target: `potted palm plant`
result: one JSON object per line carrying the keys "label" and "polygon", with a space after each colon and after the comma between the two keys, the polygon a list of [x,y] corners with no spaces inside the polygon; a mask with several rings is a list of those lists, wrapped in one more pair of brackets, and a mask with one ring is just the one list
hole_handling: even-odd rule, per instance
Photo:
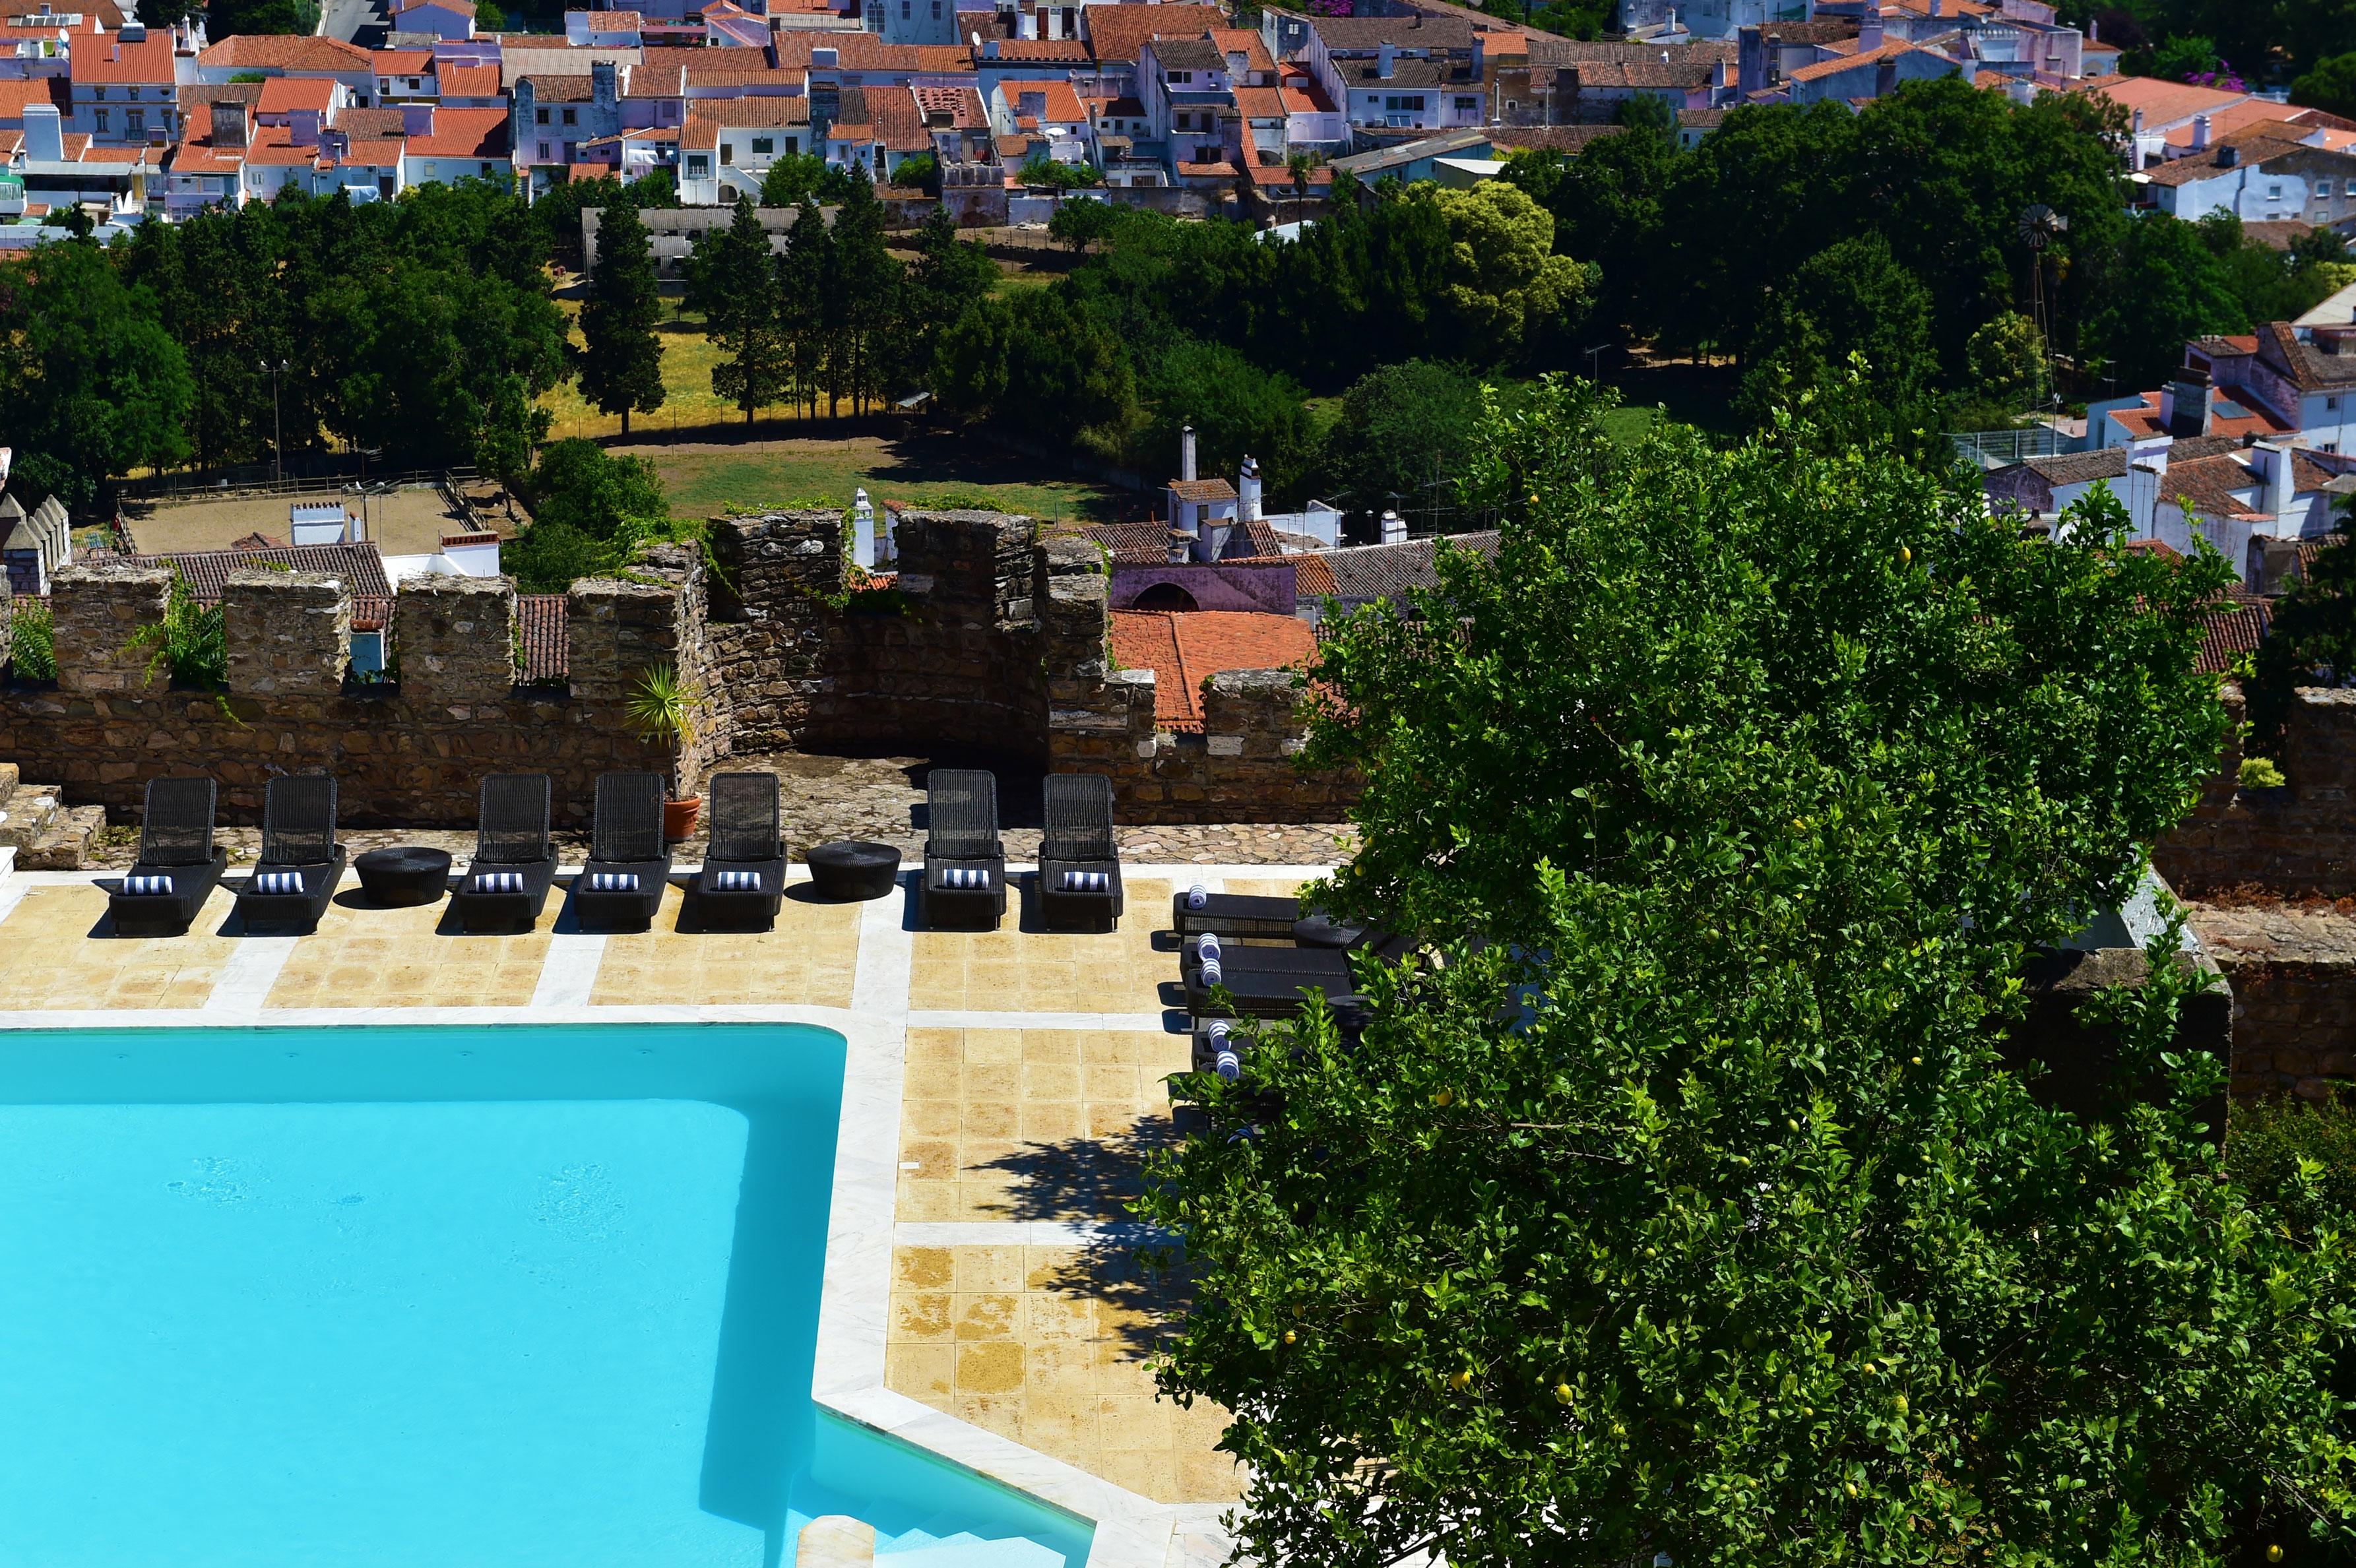
{"label": "potted palm plant", "polygon": [[674,748],[672,797],[664,804],[665,837],[677,842],[692,835],[702,802],[701,796],[683,794],[688,752],[694,737],[691,693],[672,665],[652,667],[642,674],[628,703],[628,718],[642,738]]}

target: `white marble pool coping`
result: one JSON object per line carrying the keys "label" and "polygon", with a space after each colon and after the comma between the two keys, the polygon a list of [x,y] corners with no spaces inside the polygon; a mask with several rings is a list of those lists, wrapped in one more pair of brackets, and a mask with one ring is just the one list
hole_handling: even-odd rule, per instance
{"label": "white marble pool coping", "polygon": [[[1220,1523],[1223,1504],[1162,1504],[886,1388],[885,1354],[894,1246],[1064,1245],[1143,1236],[1143,1227],[1042,1222],[896,1222],[900,1124],[908,1029],[921,1028],[1162,1030],[1160,1011],[1115,1014],[911,1010],[908,1000],[915,933],[904,924],[904,897],[878,899],[862,907],[851,1006],[592,1006],[587,999],[605,938],[567,933],[554,936],[530,1001],[513,1007],[270,1009],[266,1022],[278,1027],[738,1023],[811,1024],[841,1033],[848,1044],[811,1394],[819,1405],[1093,1523],[1095,1533],[1087,1568],[1210,1568],[1225,1561],[1232,1543]],[[251,1026],[263,1021],[262,1004],[299,938],[244,936],[203,1007],[179,1009],[0,1010],[0,1030]],[[1323,876],[1328,866],[1139,864],[1125,865],[1126,874],[1223,890],[1226,880]],[[114,872],[16,872],[0,866],[0,920],[5,920],[30,887],[96,882]],[[1035,869],[1010,861],[1010,873]]]}

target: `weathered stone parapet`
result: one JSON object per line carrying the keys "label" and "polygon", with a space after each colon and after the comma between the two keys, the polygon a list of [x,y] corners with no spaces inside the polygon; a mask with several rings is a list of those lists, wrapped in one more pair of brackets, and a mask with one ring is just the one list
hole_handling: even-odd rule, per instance
{"label": "weathered stone parapet", "polygon": [[900,588],[937,613],[983,619],[1004,624],[1035,621],[1033,592],[1037,525],[1034,519],[998,513],[954,510],[903,512],[894,531]]}
{"label": "weathered stone parapet", "polygon": [[328,696],[341,691],[348,662],[352,614],[350,596],[341,580],[332,575],[247,569],[232,572],[224,584],[221,601],[228,687],[232,693],[262,697],[288,695]]}
{"label": "weathered stone parapet", "polygon": [[1291,673],[1286,670],[1237,670],[1214,673],[1204,686],[1205,734],[1211,755],[1269,759],[1287,758],[1299,752],[1301,728],[1297,713],[1299,694]]}
{"label": "weathered stone parapet", "polygon": [[[582,699],[627,701],[648,670],[663,666],[678,668],[680,651],[680,592],[675,586],[665,583],[594,578],[575,582],[569,592],[567,612],[568,668],[572,693]],[[694,670],[679,671],[691,681]]]}
{"label": "weathered stone parapet", "polygon": [[[2356,690],[2307,688],[2295,691],[2275,758],[2287,782],[2276,788],[2244,789],[2238,783],[2243,747],[2231,740],[2193,812],[2155,847],[2154,863],[2175,887],[2196,895],[2242,888],[2289,896],[2356,894],[2356,811],[2351,811],[2351,792],[2356,789]],[[2237,735],[2244,709],[2239,687],[2228,684],[2222,694]]]}
{"label": "weathered stone parapet", "polygon": [[2190,912],[2192,929],[2230,982],[2233,1001],[2232,1092],[2239,1099],[2286,1096],[2321,1100],[2356,1086],[2356,920],[2325,906],[2223,906],[2196,903]]}
{"label": "weathered stone parapet", "polygon": [[734,517],[713,521],[711,531],[718,569],[712,589],[713,613],[721,621],[763,620],[805,608],[810,597],[839,598],[848,584],[841,516],[832,512],[800,510]]}
{"label": "weathered stone parapet", "polygon": [[432,576],[409,580],[395,596],[393,642],[402,699],[414,705],[467,705],[505,700],[515,686],[515,588],[512,579]]}
{"label": "weathered stone parapet", "polygon": [[110,561],[95,565],[65,567],[53,577],[49,597],[59,689],[85,693],[132,691],[146,687],[155,649],[134,640],[163,621],[171,584],[171,571],[164,566]]}

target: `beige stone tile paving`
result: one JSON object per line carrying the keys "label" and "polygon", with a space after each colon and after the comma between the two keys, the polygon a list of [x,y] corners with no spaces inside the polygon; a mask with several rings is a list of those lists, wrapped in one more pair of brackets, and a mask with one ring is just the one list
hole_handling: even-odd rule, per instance
{"label": "beige stone tile paving", "polygon": [[1153,1012],[1161,1009],[1157,987],[1177,975],[1174,954],[1155,950],[1154,935],[1167,928],[1173,885],[1166,878],[1137,878],[1124,881],[1126,912],[1116,933],[1070,933],[1019,929],[1012,897],[1006,920],[995,933],[920,932],[915,935],[910,1001],[913,1009],[1042,1012]]}
{"label": "beige stone tile paving", "polygon": [[1120,1221],[1129,1218],[1123,1203],[1140,1190],[1140,1172],[1147,1154],[1172,1135],[1167,1078],[1189,1066],[1189,1037],[1152,1031],[946,1029],[910,1029],[904,1094],[898,1217],[902,1221]]}
{"label": "beige stone tile paving", "polygon": [[205,1004],[236,945],[235,939],[219,934],[233,906],[233,893],[218,888],[186,934],[175,937],[117,937],[107,916],[108,893],[95,885],[32,887],[0,926],[0,1009],[196,1008]]}
{"label": "beige stone tile paving", "polygon": [[766,933],[680,932],[677,928],[682,891],[676,885],[667,891],[659,912],[648,933],[609,934],[591,997],[592,1005],[800,1005],[849,1008],[858,960],[860,904],[818,903],[789,896],[783,901],[774,929]]}
{"label": "beige stone tile paving", "polygon": [[264,1005],[268,1008],[522,1007],[531,1001],[562,904],[562,889],[553,890],[533,931],[525,933],[474,935],[458,933],[448,901],[405,908],[380,908],[365,900],[351,879],[323,916],[314,933],[298,940]]}
{"label": "beige stone tile paving", "polygon": [[1298,879],[1248,878],[1230,878],[1226,879],[1224,886],[1226,892],[1245,896],[1273,896],[1294,897],[1306,883]]}
{"label": "beige stone tile paving", "polygon": [[1229,1457],[1214,1448],[1227,1421],[1225,1411],[1201,1401],[1187,1411],[1157,1397],[1149,1362],[1162,1329],[1184,1306],[1173,1285],[1144,1277],[1121,1249],[961,1246],[896,1248],[886,1359],[886,1384],[895,1391],[1161,1502],[1231,1502],[1240,1492],[1240,1475]]}

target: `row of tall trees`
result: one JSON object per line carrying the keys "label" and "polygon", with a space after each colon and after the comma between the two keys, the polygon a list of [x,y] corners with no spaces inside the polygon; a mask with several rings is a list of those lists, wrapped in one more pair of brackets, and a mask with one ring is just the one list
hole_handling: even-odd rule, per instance
{"label": "row of tall trees", "polygon": [[551,297],[541,245],[521,201],[501,185],[428,185],[394,202],[359,205],[289,193],[273,203],[206,211],[184,222],[142,225],[131,239],[102,251],[87,240],[60,240],[0,265],[0,404],[33,472],[75,507],[89,507],[109,476],[189,462],[209,466],[266,462],[282,440],[288,459],[339,442],[374,450],[390,468],[472,463],[509,473],[545,432],[546,417],[532,405],[567,373],[564,319]]}
{"label": "row of tall trees", "polygon": [[[2151,384],[2177,360],[2189,336],[2237,330],[2307,308],[2347,279],[2331,237],[2287,255],[2251,242],[2231,218],[2198,226],[2127,209],[2121,116],[2100,98],[2047,93],[2024,108],[1953,79],[1912,85],[1859,112],[1832,104],[1740,108],[1689,151],[1657,121],[1591,144],[1575,160],[1534,155],[1515,159],[1507,174],[1554,214],[1559,244],[1601,266],[1600,322],[1665,348],[1731,354],[1746,368],[1771,367],[1750,399],[1755,412],[1774,401],[1770,380],[1808,377],[1860,351],[1871,360],[1884,397],[2001,400],[2019,389],[1984,381],[1993,340],[1974,341],[1995,325],[1998,341],[2034,329],[2036,361],[2047,347],[2080,369],[2070,389],[2079,397]],[[2032,235],[2025,218],[2039,208],[2066,219]]]}

